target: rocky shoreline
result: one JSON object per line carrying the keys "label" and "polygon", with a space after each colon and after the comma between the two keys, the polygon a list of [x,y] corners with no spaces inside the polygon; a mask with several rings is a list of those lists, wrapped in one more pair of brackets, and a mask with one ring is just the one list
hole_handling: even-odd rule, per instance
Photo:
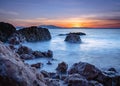
{"label": "rocky shoreline", "polygon": [[[30,27],[21,29],[20,31],[16,31],[13,25],[6,23],[2,23],[4,22],[0,23],[0,41],[3,41],[1,42],[0,43],[0,86],[46,86],[120,86],[120,75],[118,71],[114,68],[108,68],[108,70],[104,71],[103,71],[91,64],[84,62],[79,62],[74,64],[69,68],[68,69],[69,65],[65,62],[63,62],[59,63],[56,69],[56,72],[48,72],[44,70],[39,71],[36,69],[40,69],[42,67],[44,67],[44,63],[38,63],[29,65],[24,62],[25,60],[41,58],[47,58],[54,59],[54,54],[51,50],[45,51],[47,52],[39,51],[34,51],[28,47],[22,45],[22,42],[27,41],[27,42],[46,41],[51,39],[51,36],[49,30],[44,28]],[[79,33],[71,33],[66,36],[66,40],[70,43],[72,39],[73,41],[71,42],[81,42],[81,40],[79,37],[78,39]],[[48,61],[47,65],[52,65],[52,61]],[[7,31],[9,27],[9,33],[11,34],[6,35]],[[2,42],[8,42],[9,44],[10,45],[6,45]],[[15,47],[16,44],[20,44],[19,47]],[[71,36],[69,37],[67,39],[67,36]]]}

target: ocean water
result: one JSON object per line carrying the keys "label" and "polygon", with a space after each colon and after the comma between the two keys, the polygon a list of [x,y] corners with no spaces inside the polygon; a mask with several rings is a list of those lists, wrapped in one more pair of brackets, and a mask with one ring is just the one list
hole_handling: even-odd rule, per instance
{"label": "ocean water", "polygon": [[[27,60],[26,63],[31,64],[35,63],[40,62],[44,63],[43,67],[39,70],[45,70],[50,72],[54,72],[58,64],[59,63],[63,61],[70,65],[68,66],[71,67],[71,65],[77,62],[83,61],[81,62],[86,62],[90,63],[94,65],[100,69],[104,70],[105,69],[109,69],[107,68],[113,67],[117,69],[117,71],[120,71],[120,29],[49,29],[50,32],[52,36],[52,39],[49,41],[44,42],[28,43],[24,43],[23,45],[27,46],[33,49],[34,50],[38,50],[43,51],[52,50],[54,55],[53,56],[54,60],[42,58],[30,60]],[[64,41],[64,40],[66,36],[58,36],[58,34],[65,34],[70,32],[83,32],[87,34],[88,35],[82,36],[81,37],[82,43],[80,44],[68,43]],[[47,65],[46,63],[50,60],[52,63],[52,65]]]}

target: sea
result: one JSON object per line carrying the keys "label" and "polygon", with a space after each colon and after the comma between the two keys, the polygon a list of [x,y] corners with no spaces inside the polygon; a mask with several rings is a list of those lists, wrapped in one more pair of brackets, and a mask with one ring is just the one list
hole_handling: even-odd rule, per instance
{"label": "sea", "polygon": [[[75,63],[80,62],[86,62],[94,65],[100,69],[102,70],[106,70],[112,67],[116,68],[116,70],[120,72],[120,29],[49,29],[50,33],[51,33],[52,39],[49,41],[40,42],[30,43],[26,42],[22,44],[26,46],[27,46],[34,50],[44,51],[51,50],[53,51],[53,59],[47,58],[40,58],[29,60],[24,61],[29,64],[32,64],[40,62],[43,63],[43,67],[38,70],[45,70],[49,72],[53,72],[57,71],[55,70],[58,65],[58,63],[65,62],[68,64],[69,68]],[[83,36],[80,36],[82,41],[80,44],[70,43],[64,41],[66,36],[59,36],[59,34],[65,34],[71,32],[83,32],[87,34]],[[48,60],[49,61],[51,61],[52,65],[47,65]]]}

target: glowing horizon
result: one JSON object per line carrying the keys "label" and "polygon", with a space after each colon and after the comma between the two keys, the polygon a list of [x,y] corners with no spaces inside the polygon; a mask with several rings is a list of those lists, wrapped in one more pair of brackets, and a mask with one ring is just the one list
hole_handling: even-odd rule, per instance
{"label": "glowing horizon", "polygon": [[53,25],[63,27],[81,27],[100,28],[120,28],[120,0],[98,0],[92,0],[91,2],[88,0],[81,0],[83,1],[77,0],[37,0],[36,1],[30,0],[11,0],[13,1],[7,0],[1,0],[0,3],[0,22],[7,22],[12,24],[16,26],[29,26],[48,25]]}

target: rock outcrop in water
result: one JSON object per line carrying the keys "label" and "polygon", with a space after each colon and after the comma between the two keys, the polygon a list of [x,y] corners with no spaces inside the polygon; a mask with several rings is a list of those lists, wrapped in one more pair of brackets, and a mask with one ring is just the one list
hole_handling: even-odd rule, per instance
{"label": "rock outcrop in water", "polygon": [[71,34],[80,35],[78,36],[86,35],[86,33],[80,32],[69,32],[71,33],[63,34],[59,34],[59,36],[63,36]]}
{"label": "rock outcrop in water", "polygon": [[0,44],[0,86],[46,86],[44,80],[44,78],[42,74],[37,72],[36,69],[32,68],[28,65],[25,65],[21,60],[18,54],[14,53],[10,48],[6,46],[1,43]]}
{"label": "rock outcrop in water", "polygon": [[81,43],[81,39],[79,35],[73,34],[68,34],[65,39],[66,42],[75,43]]}
{"label": "rock outcrop in water", "polygon": [[24,28],[17,31],[20,35],[21,33],[23,37],[24,36],[26,40],[26,41],[31,42],[44,41],[50,40],[51,39],[51,35],[48,29],[44,28],[38,28],[35,26],[31,26],[33,27]]}
{"label": "rock outcrop in water", "polygon": [[5,42],[8,40],[8,39],[16,30],[14,26],[8,23],[0,22],[0,41]]}

